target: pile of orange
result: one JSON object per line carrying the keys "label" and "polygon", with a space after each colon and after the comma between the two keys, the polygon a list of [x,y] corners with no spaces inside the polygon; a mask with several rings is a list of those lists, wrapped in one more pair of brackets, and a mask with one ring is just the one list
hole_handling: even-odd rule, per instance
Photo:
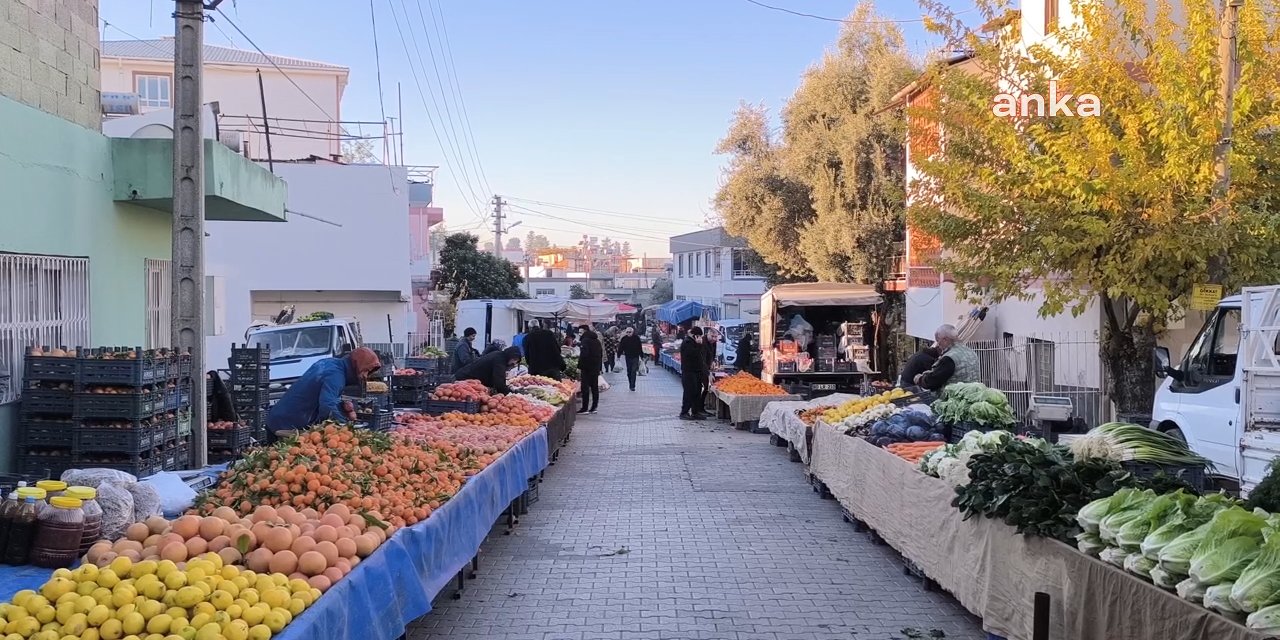
{"label": "pile of orange", "polygon": [[713,388],[729,393],[740,395],[754,395],[758,396],[781,395],[787,395],[787,391],[776,385],[766,383],[746,372],[738,372],[715,383]]}
{"label": "pile of orange", "polygon": [[468,414],[453,412],[438,416],[428,416],[420,414],[403,414],[398,417],[399,425],[394,434],[425,446],[451,452],[465,475],[473,475],[489,465],[523,437],[537,429],[539,424],[537,420],[527,415],[497,414]]}

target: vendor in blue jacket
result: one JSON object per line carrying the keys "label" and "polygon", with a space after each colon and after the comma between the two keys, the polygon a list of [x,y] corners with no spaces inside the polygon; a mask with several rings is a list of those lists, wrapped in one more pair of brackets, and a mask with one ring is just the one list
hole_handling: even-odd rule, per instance
{"label": "vendor in blue jacket", "polygon": [[311,366],[289,389],[286,393],[271,409],[267,417],[268,432],[274,435],[307,427],[326,420],[346,422],[355,420],[354,406],[340,398],[344,387],[357,384],[366,379],[371,374],[381,368],[381,362],[375,351],[361,346],[345,356],[320,360]]}

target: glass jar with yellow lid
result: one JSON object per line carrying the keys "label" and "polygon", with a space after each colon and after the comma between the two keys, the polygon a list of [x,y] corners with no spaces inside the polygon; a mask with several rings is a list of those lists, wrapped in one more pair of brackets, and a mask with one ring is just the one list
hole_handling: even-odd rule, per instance
{"label": "glass jar with yellow lid", "polygon": [[49,506],[39,515],[36,538],[30,552],[29,562],[37,566],[49,568],[69,567],[79,557],[85,517],[81,499],[61,495],[49,499]]}
{"label": "glass jar with yellow lid", "polygon": [[67,488],[67,483],[62,481],[49,479],[36,482],[36,487],[46,491],[48,499],[62,495]]}
{"label": "glass jar with yellow lid", "polygon": [[87,552],[90,546],[101,538],[101,527],[103,512],[96,499],[96,489],[84,486],[70,486],[64,491],[64,496],[82,500],[82,510],[84,514],[84,524],[80,548],[81,555]]}

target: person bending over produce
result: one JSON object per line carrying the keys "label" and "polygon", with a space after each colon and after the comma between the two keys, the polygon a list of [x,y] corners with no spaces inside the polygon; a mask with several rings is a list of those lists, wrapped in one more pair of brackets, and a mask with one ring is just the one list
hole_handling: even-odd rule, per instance
{"label": "person bending over produce", "polygon": [[455,373],[455,380],[477,380],[497,393],[507,394],[512,392],[506,382],[507,372],[515,367],[521,360],[520,348],[515,347],[508,348],[481,356]]}
{"label": "person bending over produce", "polygon": [[703,333],[701,328],[693,327],[682,341],[680,346],[681,366],[681,378],[683,391],[681,412],[679,418],[683,420],[701,420],[708,416],[705,410],[705,403],[701,402],[703,382],[708,379],[710,373],[703,345]]}
{"label": "person bending over produce", "polygon": [[354,409],[350,402],[341,400],[341,393],[344,387],[360,383],[381,368],[381,361],[374,351],[366,347],[359,347],[346,356],[324,359],[316,362],[293,384],[282,398],[270,410],[267,417],[268,432],[274,436],[279,436],[287,432],[308,427],[326,420],[342,422],[354,421],[356,417]]}
{"label": "person bending over produce", "polygon": [[913,354],[906,362],[898,380],[898,387],[907,387],[916,385],[915,378],[919,375],[928,371],[934,364],[940,356],[939,350],[933,346],[928,346]]}
{"label": "person bending over produce", "polygon": [[949,324],[943,324],[935,332],[935,342],[932,346],[938,350],[941,355],[929,370],[913,377],[916,385],[934,391],[940,390],[949,383],[978,381],[980,370],[978,356],[974,351],[959,341],[956,328]]}

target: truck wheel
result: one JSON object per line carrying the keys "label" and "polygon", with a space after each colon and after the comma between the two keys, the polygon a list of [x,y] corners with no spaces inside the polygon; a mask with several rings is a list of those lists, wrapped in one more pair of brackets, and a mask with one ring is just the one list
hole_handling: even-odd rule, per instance
{"label": "truck wheel", "polygon": [[1162,430],[1162,434],[1163,433],[1180,441],[1185,443],[1186,441],[1185,437],[1183,433],[1179,427],[1174,426]]}

